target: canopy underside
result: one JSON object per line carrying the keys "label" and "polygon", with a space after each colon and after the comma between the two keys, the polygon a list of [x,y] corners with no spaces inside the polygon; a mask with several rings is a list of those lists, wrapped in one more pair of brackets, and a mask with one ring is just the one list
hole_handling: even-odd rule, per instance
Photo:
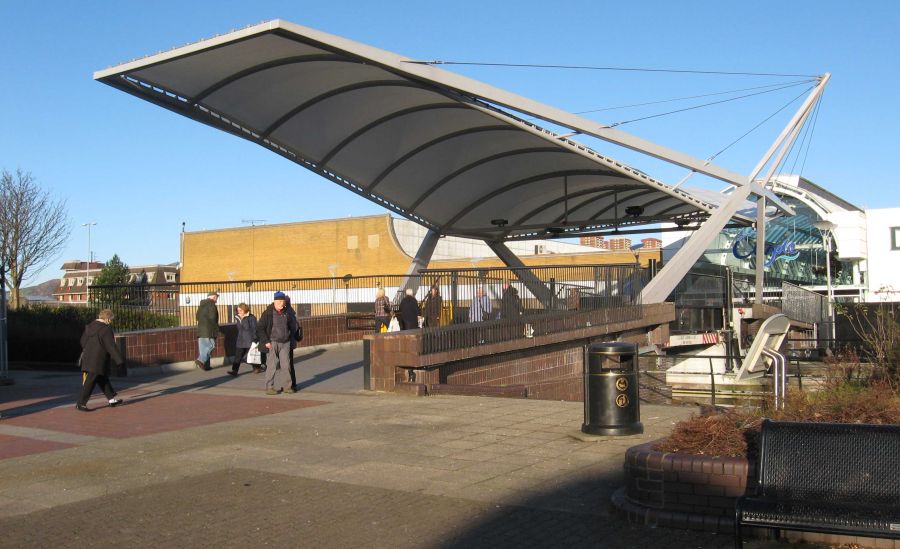
{"label": "canopy underside", "polygon": [[282,21],[273,21],[96,73],[96,79],[178,113],[259,144],[395,212],[443,234],[494,240],[579,234],[663,222],[682,222],[705,219],[715,207],[579,144],[541,128],[455,85],[453,73],[412,63],[397,55]]}

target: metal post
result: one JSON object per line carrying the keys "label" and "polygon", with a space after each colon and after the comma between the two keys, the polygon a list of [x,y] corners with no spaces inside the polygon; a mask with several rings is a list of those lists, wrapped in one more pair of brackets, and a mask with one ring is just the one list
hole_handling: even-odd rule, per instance
{"label": "metal post", "polygon": [[828,349],[832,347],[835,337],[835,323],[833,315],[833,288],[832,284],[830,262],[831,246],[833,238],[833,232],[835,224],[826,220],[819,220],[812,225],[820,232],[825,252],[827,293],[827,316],[830,326],[828,330],[829,338],[827,345]]}
{"label": "metal post", "polygon": [[451,323],[456,323],[461,321],[458,317],[458,290],[459,272],[455,270],[451,273],[451,284],[450,288],[451,292]]}
{"label": "metal post", "polygon": [[835,336],[835,325],[833,311],[833,290],[830,265],[831,261],[830,252],[831,254],[831,236],[829,231],[825,245],[826,249],[826,270],[827,292],[827,314],[829,321],[829,338],[828,347],[832,348]]}
{"label": "metal post", "polygon": [[729,373],[734,371],[734,364],[733,360],[734,350],[734,324],[733,320],[734,310],[732,290],[733,280],[733,273],[730,267],[725,267],[724,294],[724,302],[725,308],[724,313],[724,329],[726,354],[725,371]]}
{"label": "metal post", "polygon": [[8,340],[7,323],[7,304],[5,278],[6,273],[5,266],[0,265],[0,385],[7,385],[12,384],[12,380],[8,376],[8,348],[7,344]]}
{"label": "metal post", "polygon": [[97,222],[88,222],[81,225],[87,227],[88,237],[88,257],[85,270],[85,305],[87,305],[89,301],[89,276],[92,258],[91,235],[91,227],[97,225]]}
{"label": "metal post", "polygon": [[[756,251],[755,280],[755,303],[760,304],[764,304],[764,290],[765,254],[765,241],[766,235],[765,218],[766,200],[765,196],[759,196],[757,202],[756,229]],[[763,185],[767,182],[763,181]]]}
{"label": "metal post", "polygon": [[551,297],[550,308],[552,310],[556,310],[556,281],[555,277],[551,277],[549,282],[550,286]]}

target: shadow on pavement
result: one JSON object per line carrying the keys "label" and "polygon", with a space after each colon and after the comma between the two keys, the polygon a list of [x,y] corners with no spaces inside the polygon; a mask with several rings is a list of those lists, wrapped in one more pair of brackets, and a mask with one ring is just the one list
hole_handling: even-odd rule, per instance
{"label": "shadow on pavement", "polygon": [[[66,405],[74,407],[81,389],[81,372],[72,372],[71,375],[54,375],[55,383],[46,385],[35,384],[33,380],[29,380],[26,385],[11,385],[0,388],[0,410],[4,419],[23,416]],[[148,379],[120,377],[111,378],[112,386],[124,400],[121,406],[154,398],[193,390],[214,388],[232,379],[227,376],[218,376],[187,384],[149,390],[137,395],[128,395],[134,388],[152,381]],[[99,388],[95,388],[91,401],[103,395]],[[23,404],[7,408],[4,404],[27,401]],[[99,407],[88,403],[91,408]]]}
{"label": "shadow on pavement", "polygon": [[[458,549],[478,547],[502,548],[541,547],[656,548],[725,548],[734,546],[732,535],[697,531],[662,528],[632,524],[611,505],[611,494],[625,482],[622,474],[605,471],[587,475],[578,480],[562,483],[508,506],[500,506],[447,537],[438,547],[445,549]],[[747,547],[760,547],[750,542]]]}
{"label": "shadow on pavement", "polygon": [[363,364],[362,361],[341,366],[321,373],[314,374],[312,378],[298,383],[295,388],[298,391],[308,388],[340,375],[362,368]]}

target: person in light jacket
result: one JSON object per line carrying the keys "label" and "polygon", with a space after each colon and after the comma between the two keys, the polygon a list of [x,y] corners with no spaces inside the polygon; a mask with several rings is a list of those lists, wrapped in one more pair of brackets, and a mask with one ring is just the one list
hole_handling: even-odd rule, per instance
{"label": "person in light jacket", "polygon": [[114,316],[112,310],[105,309],[100,311],[96,320],[87,325],[80,340],[83,351],[81,359],[82,383],[82,389],[76,405],[76,410],[88,412],[93,410],[86,406],[95,386],[99,386],[108,400],[108,406],[113,407],[121,404],[122,400],[116,397],[116,393],[109,380],[110,360],[118,366],[124,365],[124,359],[115,341],[114,334],[110,324]]}
{"label": "person in light jacket", "polygon": [[[245,360],[252,343],[256,341],[257,321],[256,317],[250,312],[250,307],[245,303],[241,303],[237,306],[238,328],[234,360],[231,369],[227,372],[233,376],[237,376],[240,366]],[[253,373],[261,373],[261,366],[257,364],[253,364]]]}

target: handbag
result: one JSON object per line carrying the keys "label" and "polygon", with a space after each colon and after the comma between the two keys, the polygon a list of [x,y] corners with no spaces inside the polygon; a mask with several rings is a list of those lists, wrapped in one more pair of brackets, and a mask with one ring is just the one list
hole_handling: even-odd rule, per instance
{"label": "handbag", "polygon": [[259,350],[258,342],[253,342],[251,346],[248,351],[246,360],[247,364],[255,365],[259,365],[262,363],[261,354]]}

